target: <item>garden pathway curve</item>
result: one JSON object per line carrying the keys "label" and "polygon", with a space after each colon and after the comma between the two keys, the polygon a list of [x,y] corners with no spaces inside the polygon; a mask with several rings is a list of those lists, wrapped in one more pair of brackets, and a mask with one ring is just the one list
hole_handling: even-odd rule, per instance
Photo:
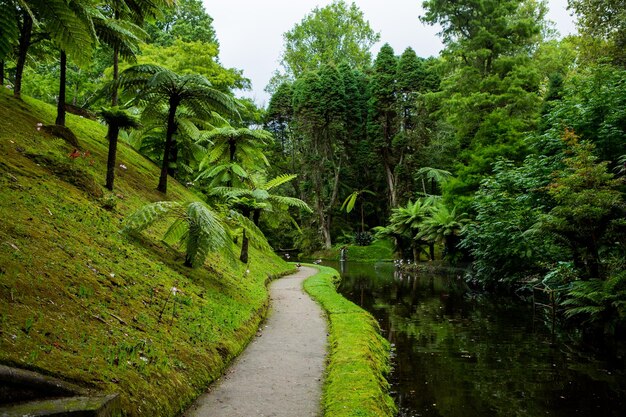
{"label": "garden pathway curve", "polygon": [[298,272],[274,281],[270,285],[271,312],[255,338],[219,381],[212,385],[185,413],[184,417],[314,417],[320,415],[320,406],[327,338],[326,320],[321,309],[302,289],[302,281],[318,272],[312,267],[301,267]]}

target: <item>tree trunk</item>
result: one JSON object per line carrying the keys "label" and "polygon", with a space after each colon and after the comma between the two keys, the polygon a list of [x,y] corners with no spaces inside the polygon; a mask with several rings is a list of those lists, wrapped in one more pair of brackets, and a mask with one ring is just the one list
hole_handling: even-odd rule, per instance
{"label": "tree trunk", "polygon": [[[243,231],[242,240],[242,244],[240,258],[239,258],[242,263],[246,264],[248,263],[249,251],[249,239],[246,234],[245,230]],[[250,209],[248,208],[243,208],[242,213],[245,217],[249,217],[250,215]]]}
{"label": "tree trunk", "polygon": [[167,128],[166,138],[162,164],[159,182],[157,190],[165,194],[167,191],[167,182],[169,159],[173,137],[176,130],[175,114],[179,103],[176,98],[170,99],[169,108]]}
{"label": "tree trunk", "polygon": [[5,72],[4,67],[5,69],[4,60],[0,60],[0,87],[4,87]]}
{"label": "tree trunk", "polygon": [[412,248],[413,256],[414,263],[416,263],[420,262],[420,256],[419,249],[416,247],[414,247]]}
{"label": "tree trunk", "polygon": [[109,146],[107,164],[106,187],[108,190],[113,191],[114,177],[115,173],[116,161],[116,154],[117,144],[119,132],[119,127],[114,125],[109,125],[108,130],[107,137],[109,142]]}
{"label": "tree trunk", "polygon": [[21,92],[23,72],[27,56],[28,49],[30,45],[33,25],[33,21],[29,13],[25,10],[21,12],[23,20],[20,29],[20,36],[18,50],[18,55],[16,64],[16,68],[14,88],[14,97],[20,99],[21,99]]}
{"label": "tree trunk", "polygon": [[61,49],[60,54],[60,72],[59,93],[57,107],[57,114],[55,122],[56,125],[65,126],[66,116],[65,106],[66,98],[66,78],[67,57],[65,51]]}
{"label": "tree trunk", "polygon": [[388,187],[389,198],[390,208],[397,208],[397,198],[396,193],[395,180],[393,171],[393,167],[385,160],[384,165],[386,176],[387,183]]}
{"label": "tree trunk", "polygon": [[324,244],[324,249],[330,249],[332,246],[332,240],[330,230],[330,225],[331,217],[329,214],[327,219],[324,216],[324,222],[320,226]]}
{"label": "tree trunk", "polygon": [[263,210],[256,208],[258,209],[254,209],[253,216],[253,221],[256,226],[259,227],[261,211]]}
{"label": "tree trunk", "polygon": [[429,250],[430,258],[433,262],[435,259],[435,246],[433,242],[429,243]]}
{"label": "tree trunk", "polygon": [[600,273],[600,266],[598,248],[595,242],[595,238],[590,238],[587,244],[587,268],[590,278],[601,278]]}

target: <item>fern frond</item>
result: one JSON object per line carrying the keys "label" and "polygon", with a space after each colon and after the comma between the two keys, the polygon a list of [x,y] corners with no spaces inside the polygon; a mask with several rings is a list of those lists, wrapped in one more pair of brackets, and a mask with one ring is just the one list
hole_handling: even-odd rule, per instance
{"label": "fern frond", "polygon": [[186,244],[187,258],[194,267],[198,266],[203,264],[209,252],[224,250],[228,251],[230,247],[229,236],[225,228],[218,215],[201,202],[192,202],[187,207],[187,217],[189,224],[189,231]]}
{"label": "fern frond", "polygon": [[58,46],[64,50],[78,62],[83,63],[88,62],[90,58],[95,45],[95,39],[89,26],[89,24],[84,21],[69,7],[67,2],[63,0],[36,0],[37,8],[47,31]]}
{"label": "fern frond", "polygon": [[232,209],[229,214],[229,218],[234,221],[234,227],[241,227],[246,233],[252,245],[261,250],[268,251],[273,251],[273,248],[270,246],[261,230],[255,225],[253,221]]}
{"label": "fern frond", "polygon": [[307,203],[300,199],[292,197],[283,196],[275,195],[271,195],[269,200],[283,206],[294,207],[303,210],[307,212],[312,213],[312,209]]}
{"label": "fern frond", "polygon": [[169,244],[178,243],[182,242],[186,240],[189,229],[188,223],[182,218],[178,218],[171,224],[164,236],[163,240]]}
{"label": "fern frond", "polygon": [[4,60],[7,55],[11,52],[13,48],[17,43],[19,35],[17,11],[12,2],[0,1],[0,60]]}
{"label": "fern frond", "polygon": [[177,202],[161,201],[160,202],[152,203],[142,207],[124,220],[123,227],[119,232],[127,234],[140,231],[145,229],[159,219],[169,214],[170,212],[181,209],[181,204]]}
{"label": "fern frond", "polygon": [[294,179],[299,175],[295,174],[282,174],[265,183],[266,184],[262,187],[265,189],[269,191],[273,188],[277,187],[290,181]]}

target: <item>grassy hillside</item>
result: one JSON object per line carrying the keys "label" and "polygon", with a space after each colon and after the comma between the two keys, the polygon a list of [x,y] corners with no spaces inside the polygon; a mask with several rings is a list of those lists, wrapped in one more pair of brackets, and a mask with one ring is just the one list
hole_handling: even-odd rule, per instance
{"label": "grassy hillside", "polygon": [[[45,373],[105,392],[121,392],[124,409],[130,416],[174,416],[217,376],[254,334],[267,306],[266,279],[289,271],[291,267],[273,255],[252,250],[249,275],[240,263],[217,254],[210,256],[203,268],[191,270],[183,266],[183,254],[176,248],[169,247],[159,240],[168,225],[158,224],[137,238],[129,239],[117,233],[123,218],[146,203],[162,200],[195,200],[194,195],[171,179],[167,199],[155,190],[158,180],[158,168],[128,147],[120,144],[117,162],[127,168],[117,168],[115,194],[109,194],[104,188],[107,146],[104,127],[95,122],[70,115],[67,124],[78,136],[83,154],[77,158],[69,157],[74,149],[65,142],[38,129],[38,123],[51,124],[55,118],[52,107],[27,98],[25,102],[16,101],[4,90],[0,94],[0,362]],[[172,295],[172,287],[181,291]]]}

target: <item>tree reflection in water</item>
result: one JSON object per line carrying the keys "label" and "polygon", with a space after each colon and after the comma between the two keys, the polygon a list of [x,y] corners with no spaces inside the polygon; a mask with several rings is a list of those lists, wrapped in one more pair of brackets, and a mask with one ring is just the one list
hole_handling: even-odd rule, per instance
{"label": "tree reflection in water", "polygon": [[395,271],[392,263],[362,264],[349,262],[344,265],[340,290],[345,296],[369,311],[378,319],[384,334],[395,347],[394,368],[391,380],[401,417],[416,416],[475,417],[492,416],[520,417],[551,416],[626,416],[626,380],[623,357],[586,349],[563,334],[552,335],[548,327],[533,321],[532,307],[513,298],[497,298],[469,292],[458,275],[407,275]]}

